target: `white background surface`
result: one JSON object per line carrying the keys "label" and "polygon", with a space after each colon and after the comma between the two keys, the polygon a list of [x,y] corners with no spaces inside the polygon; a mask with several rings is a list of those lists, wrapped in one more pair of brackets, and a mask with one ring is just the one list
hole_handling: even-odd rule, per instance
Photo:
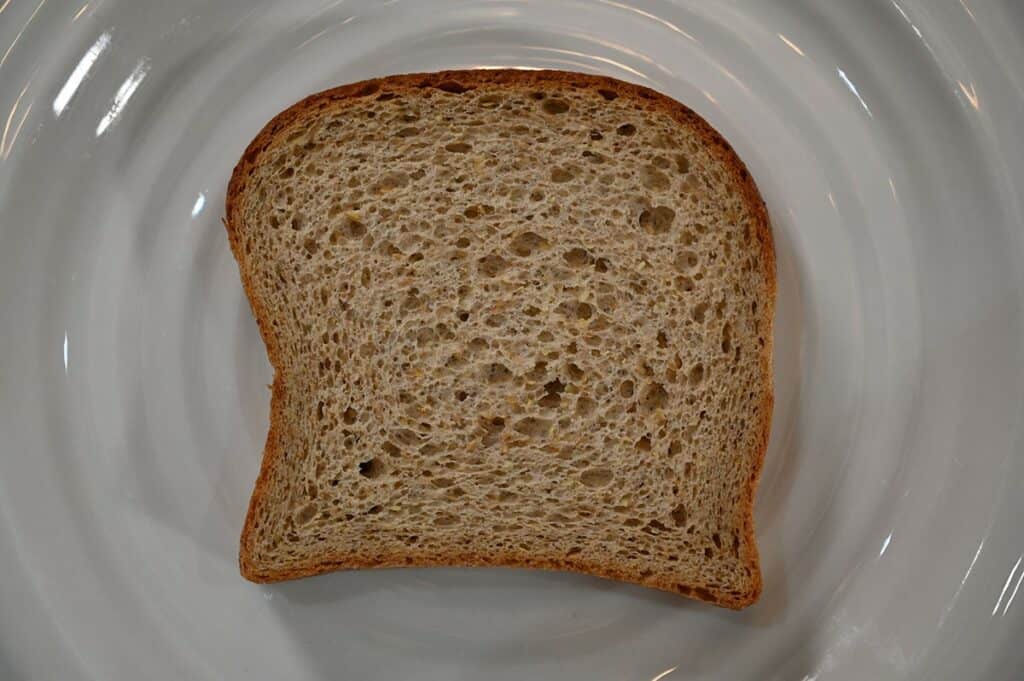
{"label": "white background surface", "polygon": [[[1024,179],[1024,4],[1013,0],[723,1],[393,1],[195,2],[7,0],[0,9],[0,679],[654,679],[864,680],[868,679],[1016,680],[1024,667],[1022,410],[1024,358],[1022,193]],[[474,66],[551,67],[601,73],[650,85],[696,109],[724,134],[751,169],[773,217],[779,266],[776,409],[771,446],[756,511],[766,584],[761,603],[739,614],[655,592],[578,576],[505,570],[413,570],[348,573],[263,588],[237,575],[237,540],[266,432],[270,371],[220,221],[227,177],[246,143],[272,115],[310,92],[375,75]]]}

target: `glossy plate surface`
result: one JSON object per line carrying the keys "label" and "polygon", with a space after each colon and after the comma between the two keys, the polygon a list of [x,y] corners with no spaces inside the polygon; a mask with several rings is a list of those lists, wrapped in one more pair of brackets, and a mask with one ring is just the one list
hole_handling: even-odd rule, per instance
{"label": "glossy plate surface", "polygon": [[[0,679],[453,679],[1012,680],[1024,669],[1024,494],[1024,266],[1024,4],[1013,0],[722,1],[363,0],[259,2],[5,0],[0,12]],[[272,115],[310,92],[371,76],[434,69],[495,66],[550,67],[601,73],[650,85],[695,108],[728,138],[755,175],[774,221],[779,277],[774,431],[756,511],[766,583],[762,602],[738,614],[638,588],[572,575],[504,570],[417,570],[346,573],[264,588],[241,581],[236,564],[237,539],[266,433],[270,372],[220,221],[227,177],[246,143]]]}

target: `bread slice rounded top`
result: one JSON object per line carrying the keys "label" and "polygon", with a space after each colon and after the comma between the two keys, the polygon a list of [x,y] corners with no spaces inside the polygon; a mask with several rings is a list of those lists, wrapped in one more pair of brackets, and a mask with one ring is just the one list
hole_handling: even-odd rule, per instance
{"label": "bread slice rounded top", "polygon": [[265,583],[347,568],[444,565],[519,566],[570,570],[652,586],[735,609],[757,600],[762,584],[753,524],[754,495],[768,442],[772,405],[771,351],[775,293],[775,259],[768,215],[752,177],[727,142],[694,111],[653,90],[606,77],[557,71],[469,70],[377,78],[313,94],[274,117],[249,145],[231,176],[226,202],[228,238],[275,374],[266,448],[241,537],[240,564],[245,578]]}

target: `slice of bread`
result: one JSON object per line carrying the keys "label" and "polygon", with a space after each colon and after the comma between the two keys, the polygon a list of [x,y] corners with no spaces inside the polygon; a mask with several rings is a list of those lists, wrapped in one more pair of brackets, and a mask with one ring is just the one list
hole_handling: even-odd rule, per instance
{"label": "slice of bread", "polygon": [[241,574],[253,581],[270,582],[349,568],[405,566],[516,566],[570,570],[652,586],[734,609],[754,603],[762,587],[751,510],[768,438],[772,405],[771,349],[775,286],[773,245],[765,206],[747,170],[726,142],[697,114],[662,94],[609,78],[555,71],[487,70],[397,76],[357,83],[311,96],[278,115],[257,135],[234,170],[227,196],[226,231],[274,370],[269,436],[241,539]]}

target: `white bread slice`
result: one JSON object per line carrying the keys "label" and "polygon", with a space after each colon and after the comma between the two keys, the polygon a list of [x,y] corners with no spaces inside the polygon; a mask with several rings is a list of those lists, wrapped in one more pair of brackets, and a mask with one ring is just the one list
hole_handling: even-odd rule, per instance
{"label": "white bread slice", "polygon": [[757,600],[762,586],[752,516],[755,489],[768,441],[772,403],[771,356],[776,267],[768,216],[751,176],[727,143],[696,113],[658,92],[608,78],[554,71],[487,70],[397,76],[348,85],[311,96],[273,118],[248,147],[229,181],[226,226],[243,282],[274,369],[269,436],[241,539],[241,574],[253,581],[270,582],[349,568],[404,566],[516,566],[570,570],[652,586],[727,607],[741,608]]}

